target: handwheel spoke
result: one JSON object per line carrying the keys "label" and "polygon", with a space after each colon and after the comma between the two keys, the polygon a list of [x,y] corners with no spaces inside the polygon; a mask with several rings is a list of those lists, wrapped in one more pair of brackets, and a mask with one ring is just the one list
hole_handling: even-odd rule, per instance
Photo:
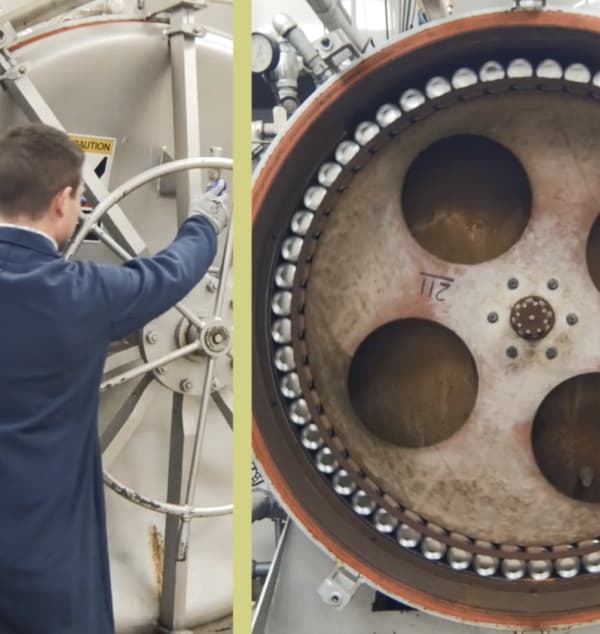
{"label": "handwheel spoke", "polygon": [[[120,242],[127,247],[131,254],[137,256],[142,254],[147,250],[147,246],[142,238],[120,207],[115,205],[104,214],[103,221],[113,234],[117,236]],[[82,169],[82,173],[83,179],[87,187],[88,194],[93,204],[97,204],[102,200],[107,198],[109,195],[104,186],[91,167],[84,165]]]}
{"label": "handwheel spoke", "polygon": [[197,341],[177,349],[170,353],[162,357],[122,373],[111,379],[103,382],[100,387],[100,391],[104,392],[153,370],[166,365],[180,358],[192,354],[200,347],[201,343]]}
{"label": "handwheel spoke", "polygon": [[150,373],[139,381],[115,415],[100,431],[100,444],[103,455],[103,461],[106,466],[110,465],[130,439],[143,420],[150,405],[157,397],[163,389]]}

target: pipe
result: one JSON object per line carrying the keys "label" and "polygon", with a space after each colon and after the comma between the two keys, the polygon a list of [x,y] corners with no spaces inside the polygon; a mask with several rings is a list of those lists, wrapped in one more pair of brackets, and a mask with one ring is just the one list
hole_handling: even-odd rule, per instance
{"label": "pipe", "polygon": [[340,0],[307,0],[309,4],[326,28],[330,31],[341,29],[356,48],[358,52],[363,53],[371,42],[370,38],[360,33],[353,25],[350,17],[343,7]]}
{"label": "pipe", "polygon": [[305,65],[310,71],[316,79],[318,83],[322,83],[334,74],[319,54],[302,29],[298,26],[294,20],[284,13],[280,13],[275,15],[272,22],[275,30],[281,37],[288,40],[302,58]]}
{"label": "pipe", "polygon": [[268,518],[279,517],[281,511],[272,493],[266,489],[262,488],[255,488],[252,492],[252,523]]}
{"label": "pipe", "polygon": [[266,578],[270,570],[271,562],[260,562],[253,560],[252,563],[252,579],[259,578]]}

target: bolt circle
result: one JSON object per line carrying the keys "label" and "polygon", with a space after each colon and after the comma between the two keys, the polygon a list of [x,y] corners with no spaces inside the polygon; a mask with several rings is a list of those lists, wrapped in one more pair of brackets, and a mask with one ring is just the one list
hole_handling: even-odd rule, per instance
{"label": "bolt circle", "polygon": [[510,290],[514,290],[518,288],[519,284],[518,280],[515,278],[510,278],[507,283],[508,287]]}
{"label": "bolt circle", "polygon": [[506,350],[506,355],[510,358],[515,359],[518,355],[518,349],[514,346],[509,346]]}
{"label": "bolt circle", "polygon": [[557,348],[553,347],[549,347],[546,351],[546,357],[549,359],[554,359],[558,355],[558,351]]}
{"label": "bolt circle", "polygon": [[491,323],[495,323],[497,322],[499,318],[498,313],[494,312],[490,312],[487,317],[488,322]]}
{"label": "bolt circle", "polygon": [[547,282],[547,286],[549,290],[555,290],[558,288],[559,284],[558,280],[552,278]]}
{"label": "bolt circle", "polygon": [[578,321],[578,317],[575,313],[571,313],[567,315],[566,320],[568,325],[575,325]]}

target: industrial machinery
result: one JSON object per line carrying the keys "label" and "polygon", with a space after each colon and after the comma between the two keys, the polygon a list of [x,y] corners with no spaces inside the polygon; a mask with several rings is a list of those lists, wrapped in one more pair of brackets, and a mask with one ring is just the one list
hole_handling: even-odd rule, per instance
{"label": "industrial machinery", "polygon": [[[231,179],[231,85],[232,73],[231,2],[184,2],[155,0],[92,2],[34,0],[27,2],[4,2],[0,14],[0,64],[1,68],[0,129],[29,121],[41,121],[65,129],[84,150],[85,213],[79,230],[64,256],[118,263],[139,254],[150,254],[166,246],[189,211],[189,201],[216,178]],[[231,400],[232,336],[231,262],[232,232],[223,232],[217,259],[205,279],[181,304],[111,348],[101,389],[100,434],[107,490],[107,517],[117,632],[183,632],[228,617],[232,611]]]}
{"label": "industrial machinery", "polygon": [[[420,4],[404,33],[373,49],[348,26],[347,12],[309,43],[318,58],[290,32],[301,28],[285,15],[273,18],[274,31],[302,58],[301,71],[319,88],[299,105],[286,103],[281,62],[274,61],[266,77],[289,121],[273,130],[264,121],[254,129],[256,154],[277,134],[263,156],[254,181],[254,451],[263,474],[292,519],[279,545],[255,618],[254,633],[474,632],[497,626],[522,632],[582,627],[597,633],[600,620],[600,330],[600,179],[600,22],[591,3],[560,7],[535,1],[497,7],[445,6]],[[311,8],[330,17],[342,3],[310,0]]]}

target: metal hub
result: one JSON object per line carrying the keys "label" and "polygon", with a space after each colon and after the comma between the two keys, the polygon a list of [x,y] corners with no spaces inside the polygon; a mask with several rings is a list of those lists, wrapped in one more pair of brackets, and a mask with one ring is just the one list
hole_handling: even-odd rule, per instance
{"label": "metal hub", "polygon": [[555,315],[552,307],[544,298],[537,296],[528,296],[518,301],[513,307],[511,311],[510,318],[511,326],[518,336],[527,340],[538,340],[546,337],[553,327],[555,322]]}

